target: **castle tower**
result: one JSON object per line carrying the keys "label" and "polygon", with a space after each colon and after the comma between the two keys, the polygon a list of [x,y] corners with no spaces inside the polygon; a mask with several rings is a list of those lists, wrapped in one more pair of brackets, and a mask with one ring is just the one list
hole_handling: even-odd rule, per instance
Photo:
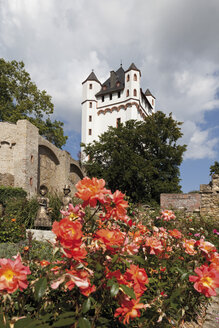
{"label": "castle tower", "polygon": [[95,96],[101,88],[101,84],[97,78],[93,70],[86,80],[82,83],[83,87],[82,92],[82,137],[81,139],[82,143],[88,144],[89,143],[93,141],[95,137],[95,126],[97,123],[96,117],[97,115],[97,100]]}
{"label": "castle tower", "polygon": [[139,98],[140,92],[140,78],[141,74],[140,70],[136,67],[134,63],[133,62],[125,73],[125,91],[127,99],[128,97],[136,100],[137,99]]}
{"label": "castle tower", "polygon": [[110,76],[102,85],[94,73],[93,71],[82,84],[83,85],[82,112],[82,143],[88,144],[95,140],[97,140],[101,134],[107,131],[109,126],[117,127],[120,123],[124,123],[129,120],[143,120],[155,110],[155,98],[148,89],[144,94],[140,86],[141,72],[133,62],[125,72],[122,66],[122,64],[118,70],[110,72]]}

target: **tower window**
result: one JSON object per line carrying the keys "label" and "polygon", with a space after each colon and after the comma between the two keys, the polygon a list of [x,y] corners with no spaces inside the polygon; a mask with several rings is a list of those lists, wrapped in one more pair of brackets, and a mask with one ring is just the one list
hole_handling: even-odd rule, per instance
{"label": "tower window", "polygon": [[129,97],[129,89],[127,89],[126,94],[127,97]]}
{"label": "tower window", "polygon": [[112,92],[109,96],[110,100],[112,100]]}
{"label": "tower window", "polygon": [[120,95],[120,90],[118,93],[118,98],[120,98],[121,94]]}
{"label": "tower window", "polygon": [[102,102],[104,102],[104,96],[102,96]]}
{"label": "tower window", "polygon": [[128,83],[130,79],[130,75],[128,73],[127,77],[127,81]]}
{"label": "tower window", "polygon": [[137,90],[135,88],[133,91],[133,96],[137,97]]}
{"label": "tower window", "polygon": [[31,176],[29,183],[30,181],[30,186],[34,185],[33,184],[33,178]]}
{"label": "tower window", "polygon": [[137,74],[134,74],[134,81],[137,81]]}
{"label": "tower window", "polygon": [[92,117],[93,116],[89,115],[89,122],[92,122]]}
{"label": "tower window", "polygon": [[89,102],[89,108],[92,108],[92,102]]}
{"label": "tower window", "polygon": [[91,135],[92,135],[92,129],[89,129],[88,134]]}
{"label": "tower window", "polygon": [[89,89],[92,89],[92,84],[89,84]]}
{"label": "tower window", "polygon": [[152,99],[152,106],[154,106],[154,99]]}
{"label": "tower window", "polygon": [[116,121],[116,126],[118,129],[118,127],[121,122],[121,118],[117,118]]}

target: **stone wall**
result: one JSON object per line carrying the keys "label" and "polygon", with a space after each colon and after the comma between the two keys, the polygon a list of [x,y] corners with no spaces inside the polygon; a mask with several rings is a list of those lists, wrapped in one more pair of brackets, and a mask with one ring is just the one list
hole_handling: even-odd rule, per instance
{"label": "stone wall", "polygon": [[162,209],[184,209],[187,211],[191,212],[196,211],[200,209],[201,197],[202,196],[198,193],[193,193],[185,194],[181,193],[183,194],[161,194],[160,197],[160,205]]}
{"label": "stone wall", "polygon": [[73,193],[75,190],[75,183],[82,179],[84,175],[83,169],[79,166],[79,162],[73,159],[68,152],[59,149],[41,136],[40,136],[37,128],[27,120],[18,120],[16,124],[5,122],[0,122],[0,185],[22,187],[27,193],[29,198],[37,194],[41,185],[45,184],[50,192],[61,194],[63,191],[64,184],[70,185]]}
{"label": "stone wall", "polygon": [[202,215],[208,216],[212,216],[219,219],[219,175],[214,174],[212,177],[212,181],[207,185],[204,184],[200,185],[201,200],[201,204],[200,211]]}
{"label": "stone wall", "polygon": [[207,216],[211,216],[215,218],[219,219],[219,175],[214,174],[210,183],[206,185],[206,184],[200,185],[200,193],[180,194],[160,194],[160,205],[162,209],[184,209],[190,212],[198,211],[199,209],[201,215]]}

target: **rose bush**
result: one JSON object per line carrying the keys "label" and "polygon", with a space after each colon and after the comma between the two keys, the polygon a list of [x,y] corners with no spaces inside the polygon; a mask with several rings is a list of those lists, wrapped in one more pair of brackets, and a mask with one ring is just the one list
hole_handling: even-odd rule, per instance
{"label": "rose bush", "polygon": [[81,200],[74,208],[72,204],[62,220],[53,223],[52,231],[56,234],[56,242],[52,244],[53,250],[53,257],[52,261],[31,259],[27,255],[23,260],[23,265],[19,254],[14,261],[7,259],[0,259],[0,284],[1,302],[0,327],[24,327],[30,328],[41,327],[77,327],[82,328],[97,327],[178,327],[183,320],[194,320],[201,304],[205,304],[211,296],[215,295],[216,289],[219,285],[219,255],[215,246],[203,237],[195,237],[178,230],[177,218],[172,211],[164,211],[157,217],[145,219],[144,214],[137,211],[132,217],[127,215],[128,203],[125,199],[125,195],[118,191],[113,193],[105,188],[105,181],[94,178],[90,179],[86,177],[76,185],[78,192],[74,195]]}

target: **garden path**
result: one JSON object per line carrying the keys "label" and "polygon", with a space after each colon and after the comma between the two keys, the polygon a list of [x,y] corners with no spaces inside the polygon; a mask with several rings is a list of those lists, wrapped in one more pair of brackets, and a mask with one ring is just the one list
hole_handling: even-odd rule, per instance
{"label": "garden path", "polygon": [[195,322],[190,323],[186,322],[180,327],[183,328],[219,328],[219,289],[217,289],[217,296],[213,297],[212,296],[212,301],[210,305],[209,305],[205,311],[204,308],[198,319],[198,323],[193,323]]}

